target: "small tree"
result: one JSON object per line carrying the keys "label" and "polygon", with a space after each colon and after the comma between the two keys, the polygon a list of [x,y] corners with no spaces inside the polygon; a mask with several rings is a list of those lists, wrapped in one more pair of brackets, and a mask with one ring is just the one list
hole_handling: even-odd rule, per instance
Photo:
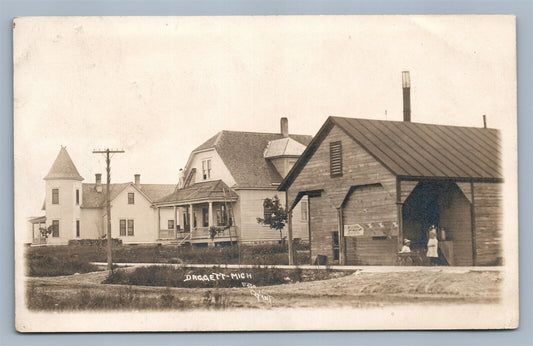
{"label": "small tree", "polygon": [[279,230],[280,234],[280,239],[283,243],[282,230],[286,224],[288,215],[286,210],[281,204],[279,199],[276,194],[272,199],[267,198],[263,201],[264,212],[263,218],[257,218],[257,222],[265,225],[269,225],[271,229]]}
{"label": "small tree", "polygon": [[47,227],[40,227],[39,229],[41,237],[46,239],[50,236],[49,235],[53,233],[54,227],[55,226],[51,225]]}

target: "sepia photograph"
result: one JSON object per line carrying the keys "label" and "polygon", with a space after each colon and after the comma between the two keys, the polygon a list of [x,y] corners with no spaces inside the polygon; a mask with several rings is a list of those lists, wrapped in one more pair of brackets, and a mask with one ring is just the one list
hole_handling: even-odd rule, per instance
{"label": "sepia photograph", "polygon": [[360,330],[465,329],[513,329],[519,326],[516,31],[514,15],[332,15],[322,16],[63,17],[22,17],[13,19],[14,113],[15,326],[19,332]]}

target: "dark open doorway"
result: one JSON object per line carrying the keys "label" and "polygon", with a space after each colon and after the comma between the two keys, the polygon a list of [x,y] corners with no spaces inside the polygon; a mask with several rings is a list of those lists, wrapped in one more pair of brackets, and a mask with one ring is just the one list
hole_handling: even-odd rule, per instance
{"label": "dark open doorway", "polygon": [[411,239],[411,249],[424,255],[428,239],[428,230],[431,225],[435,225],[440,230],[437,236],[439,243],[439,253],[442,264],[459,265],[472,265],[472,234],[470,208],[470,203],[455,182],[445,181],[420,181],[405,201],[402,208],[403,238]]}

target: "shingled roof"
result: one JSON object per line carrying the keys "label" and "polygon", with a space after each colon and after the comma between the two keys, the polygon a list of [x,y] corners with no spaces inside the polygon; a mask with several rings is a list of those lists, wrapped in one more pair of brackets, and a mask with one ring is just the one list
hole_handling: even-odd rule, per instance
{"label": "shingled roof", "polygon": [[239,196],[221,180],[210,181],[197,183],[183,189],[177,189],[172,193],[156,201],[157,204],[174,203],[186,203],[195,201],[195,202],[204,200],[207,201],[213,201],[236,200]]}
{"label": "shingled roof", "polygon": [[[86,184],[82,184],[82,208],[100,208],[105,207],[106,195],[107,188],[106,184],[102,184],[102,192],[96,192],[96,184],[92,183],[88,183]],[[141,184],[140,189],[150,200],[152,203],[161,198],[169,194],[176,189],[176,185],[170,184]],[[110,198],[112,202],[128,185],[135,185],[132,183],[119,183],[117,184],[110,184]]]}
{"label": "shingled roof", "polygon": [[438,125],[407,122],[374,120],[338,117],[329,117],[282,183],[278,189],[283,190],[289,186],[333,126],[337,125],[349,136],[372,155],[390,171],[394,174],[401,177],[430,178],[453,178],[483,180],[499,180],[503,179],[501,164],[501,143],[499,131],[495,129]]}
{"label": "shingled roof", "polygon": [[[257,188],[270,187],[281,182],[282,178],[269,160],[265,159],[263,155],[270,141],[278,140],[284,137],[278,133],[259,133],[253,132],[221,131],[198,147],[193,152],[214,148],[218,153],[226,166],[235,180],[238,188]],[[303,135],[289,135],[290,138],[303,145],[306,146],[311,142],[313,136]]]}
{"label": "shingled roof", "polygon": [[65,147],[62,146],[59,153],[54,162],[49,172],[44,178],[44,180],[62,179],[69,180],[77,180],[81,181],[83,179],[77,170]]}

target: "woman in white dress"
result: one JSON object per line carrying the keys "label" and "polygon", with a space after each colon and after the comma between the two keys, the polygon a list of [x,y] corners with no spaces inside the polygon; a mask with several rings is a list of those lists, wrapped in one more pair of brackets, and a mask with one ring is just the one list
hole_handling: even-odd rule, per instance
{"label": "woman in white dress", "polygon": [[427,245],[427,256],[430,260],[431,264],[434,265],[438,264],[438,247],[437,232],[436,228],[433,224],[429,230],[429,237]]}

